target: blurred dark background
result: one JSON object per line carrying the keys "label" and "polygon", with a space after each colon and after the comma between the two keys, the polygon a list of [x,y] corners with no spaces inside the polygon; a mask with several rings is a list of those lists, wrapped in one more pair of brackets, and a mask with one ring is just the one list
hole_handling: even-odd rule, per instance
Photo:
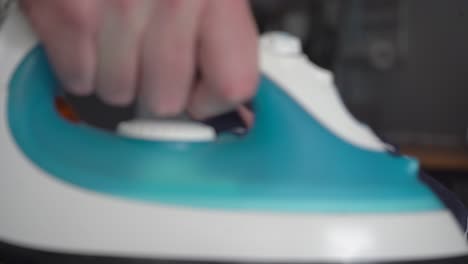
{"label": "blurred dark background", "polygon": [[337,86],[346,105],[356,118],[370,125],[383,139],[400,148],[402,152],[420,159],[424,169],[455,191],[468,203],[468,11],[468,1],[460,0],[297,0],[290,1],[277,0],[253,0],[252,5],[261,32],[273,30],[287,31],[301,38],[304,46],[304,51],[313,62],[334,72]]}

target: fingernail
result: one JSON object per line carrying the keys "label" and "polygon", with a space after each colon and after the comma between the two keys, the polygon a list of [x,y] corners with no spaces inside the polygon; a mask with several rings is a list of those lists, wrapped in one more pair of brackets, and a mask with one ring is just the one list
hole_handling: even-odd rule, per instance
{"label": "fingernail", "polygon": [[226,113],[235,109],[235,107],[230,105],[213,103],[207,104],[209,103],[204,103],[206,104],[199,104],[195,106],[191,109],[190,113],[192,117],[198,120],[203,120],[215,117],[222,114]]}
{"label": "fingernail", "polygon": [[71,79],[73,80],[69,80],[65,81],[65,89],[71,93],[77,96],[86,96],[90,95],[93,91],[93,82],[86,79]]}
{"label": "fingernail", "polygon": [[243,121],[247,127],[249,129],[253,127],[255,121],[255,117],[254,113],[244,106],[240,106],[237,110]]}
{"label": "fingernail", "polygon": [[155,115],[162,118],[169,118],[178,116],[184,112],[186,104],[186,100],[180,96],[168,94],[163,95],[165,96],[161,95],[155,98],[158,98],[149,102],[148,102],[153,113]]}
{"label": "fingernail", "polygon": [[135,97],[135,90],[132,81],[128,82],[122,79],[110,79],[108,80],[100,79],[104,81],[98,83],[96,91],[97,96],[104,102],[110,105],[117,106],[128,106],[134,101]]}

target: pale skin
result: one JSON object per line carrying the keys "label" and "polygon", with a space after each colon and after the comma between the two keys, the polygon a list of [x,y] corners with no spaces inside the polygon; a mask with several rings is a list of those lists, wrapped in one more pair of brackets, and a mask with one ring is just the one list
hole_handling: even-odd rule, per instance
{"label": "pale skin", "polygon": [[242,104],[249,100],[255,94],[258,81],[257,34],[255,23],[246,0],[22,0],[21,5],[33,28],[43,43],[50,60],[58,77],[69,92],[79,96],[95,94],[110,105],[125,106],[137,101],[144,104],[147,110],[160,117],[173,117],[185,112],[196,119],[205,119],[236,109],[245,114]]}

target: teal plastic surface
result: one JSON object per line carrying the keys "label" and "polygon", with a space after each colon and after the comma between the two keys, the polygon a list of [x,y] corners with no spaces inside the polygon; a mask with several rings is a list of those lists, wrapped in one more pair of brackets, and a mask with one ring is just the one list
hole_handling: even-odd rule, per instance
{"label": "teal plastic surface", "polygon": [[[76,125],[63,120],[56,112],[53,101],[58,85],[41,47],[37,47],[28,54],[11,80],[8,101],[8,118],[10,127],[17,144],[27,157],[51,176],[80,188],[128,199],[152,203],[214,209],[276,211],[355,213],[360,212],[398,212],[438,210],[444,206],[418,179],[418,164],[414,159],[360,149],[338,138],[308,114],[270,80],[263,78],[254,102],[257,118],[255,126],[247,136],[213,143],[157,142],[126,138],[92,128],[85,125]],[[8,175],[8,177],[21,177],[21,175]]]}

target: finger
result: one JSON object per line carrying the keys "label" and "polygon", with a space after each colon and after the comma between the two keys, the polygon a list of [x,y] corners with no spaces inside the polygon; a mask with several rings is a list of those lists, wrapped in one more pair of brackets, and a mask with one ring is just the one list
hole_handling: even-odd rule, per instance
{"label": "finger", "polygon": [[251,110],[244,106],[239,106],[237,110],[241,118],[248,129],[251,129],[253,126],[255,119],[254,113]]}
{"label": "finger", "polygon": [[134,99],[137,88],[137,80],[139,67],[139,51],[140,45],[146,24],[149,17],[149,8],[154,1],[148,0],[113,0],[111,1],[100,1],[99,7],[102,15],[102,19],[98,33],[97,54],[98,60],[96,85],[98,96],[105,102],[112,105],[124,106],[130,104]]}
{"label": "finger", "polygon": [[75,95],[87,95],[93,92],[93,86],[95,66],[96,62],[94,44],[95,24],[96,26],[94,0],[88,0],[79,1],[71,0],[47,0],[39,2],[34,0],[28,0],[26,1],[21,1],[21,6],[42,42],[57,76],[66,90]]}
{"label": "finger", "polygon": [[205,119],[232,110],[249,99],[255,94],[258,77],[257,40],[257,32],[247,1],[241,0],[217,1],[211,0],[204,11],[203,21],[200,29],[201,39],[199,54],[202,80],[191,100],[189,107],[190,114],[197,119]]}
{"label": "finger", "polygon": [[201,13],[202,7],[205,1],[161,0],[156,2],[153,16],[145,36],[142,59],[142,96],[141,101],[151,113],[161,117],[171,117],[180,114],[185,108],[194,77],[196,36],[198,26],[197,22]]}

